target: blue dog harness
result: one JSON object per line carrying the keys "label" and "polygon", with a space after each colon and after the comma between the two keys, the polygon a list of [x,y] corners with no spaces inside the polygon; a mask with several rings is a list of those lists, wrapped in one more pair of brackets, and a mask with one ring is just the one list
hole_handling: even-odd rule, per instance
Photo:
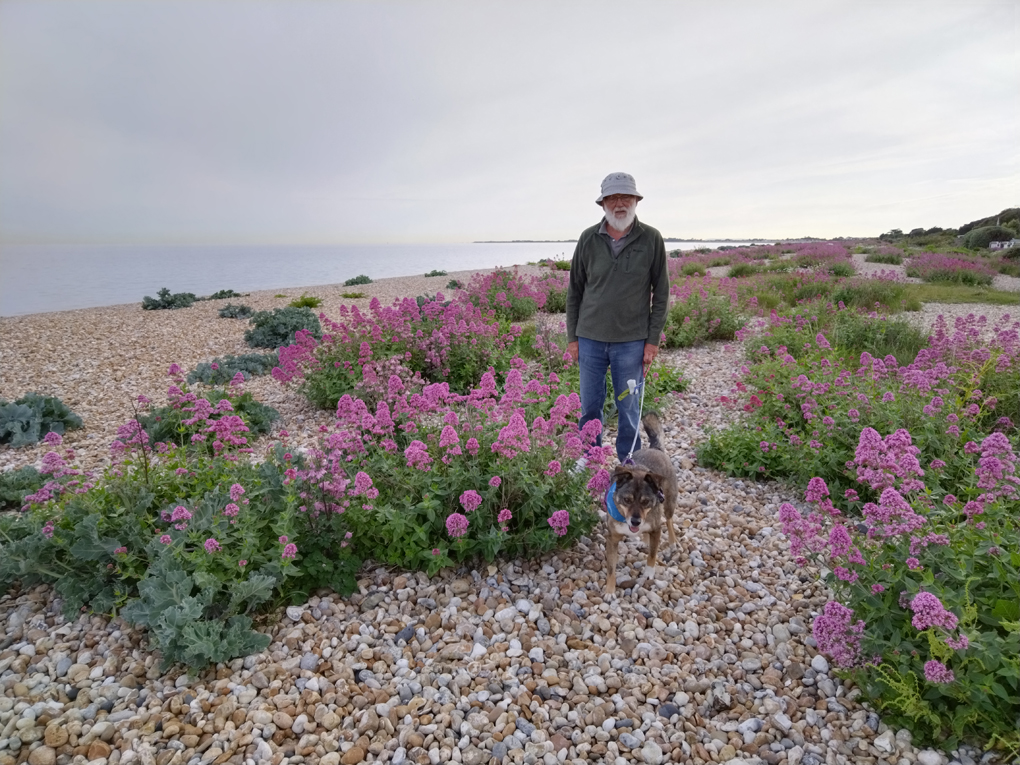
{"label": "blue dog harness", "polygon": [[616,505],[614,498],[617,482],[613,481],[609,488],[608,488],[605,501],[607,512],[612,519],[621,523],[627,523],[626,519],[622,515]]}

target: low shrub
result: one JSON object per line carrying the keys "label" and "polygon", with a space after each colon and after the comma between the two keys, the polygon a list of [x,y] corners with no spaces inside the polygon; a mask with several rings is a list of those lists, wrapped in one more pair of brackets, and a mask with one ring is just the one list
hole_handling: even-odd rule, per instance
{"label": "low shrub", "polygon": [[293,299],[288,305],[295,308],[315,308],[320,307],[323,301],[321,298],[304,294],[298,298]]}
{"label": "low shrub", "polygon": [[516,268],[512,270],[499,268],[487,274],[475,274],[465,288],[467,299],[484,312],[492,311],[495,317],[500,320],[519,321],[529,318],[544,305],[545,294],[536,287],[536,279],[522,277]]}
{"label": "low shrub", "polygon": [[732,340],[737,330],[743,326],[744,320],[738,313],[733,300],[729,297],[702,291],[691,290],[685,297],[674,300],[668,311],[662,344],[664,348],[692,347],[711,340]]}
{"label": "low shrub", "polygon": [[875,263],[895,265],[901,265],[903,262],[903,256],[899,253],[890,253],[886,254],[878,253],[872,253],[865,256],[865,261],[871,263]]}
{"label": "low shrub", "polygon": [[564,313],[566,309],[566,303],[569,275],[565,272],[556,272],[540,278],[536,286],[538,290],[544,293],[545,299],[541,310],[546,313]]}
{"label": "low shrub", "polygon": [[223,290],[220,290],[214,293],[205,299],[210,300],[236,298],[244,297],[244,294],[236,292],[231,289],[227,289]]}
{"label": "low shrub", "polygon": [[995,276],[995,271],[984,261],[951,256],[938,253],[916,253],[910,260],[906,268],[907,276],[919,278],[926,282],[937,282],[958,283],[970,286],[990,286]]}
{"label": "low shrub", "polygon": [[446,276],[447,272],[444,270],[437,270],[435,269],[423,275],[426,277],[435,277]]}
{"label": "low shrub", "polygon": [[239,319],[251,317],[255,313],[251,307],[242,304],[238,305],[228,303],[220,309],[218,313],[221,318]]}
{"label": "low shrub", "polygon": [[[152,409],[148,400],[140,400],[148,408],[137,415],[135,423],[148,435],[148,446],[153,447],[160,443],[184,446],[216,455],[230,445],[237,445],[249,438],[244,433],[259,435],[269,432],[273,421],[279,418],[278,411],[256,400],[250,393],[243,390],[241,371],[227,388],[209,390],[199,395],[188,391],[179,367],[175,364],[170,367],[173,382],[168,391],[168,405]],[[132,434],[126,432],[117,434],[124,437]]]}
{"label": "low shrub", "polygon": [[345,292],[340,294],[342,298],[349,299],[358,299],[366,297],[366,293],[362,292]]}
{"label": "low shrub", "polygon": [[901,310],[914,311],[920,310],[921,305],[917,297],[910,292],[910,285],[904,282],[885,279],[854,279],[842,282],[829,293],[830,300],[835,304],[843,303],[845,307],[887,312],[896,312]]}
{"label": "low shrub", "polygon": [[849,277],[854,276],[856,272],[851,262],[837,262],[829,266],[827,270],[829,274],[835,277]]}
{"label": "low shrub", "polygon": [[759,269],[756,265],[748,262],[743,262],[732,266],[729,270],[728,277],[735,278],[750,276],[758,273]]}
{"label": "low shrub", "polygon": [[344,286],[351,287],[349,286],[366,285],[372,283],[372,279],[365,275],[360,275],[348,279],[344,282]]}
{"label": "low shrub", "polygon": [[35,393],[29,393],[12,402],[0,398],[0,444],[6,444],[16,448],[29,446],[39,442],[49,433],[63,434],[68,430],[81,428],[83,424],[82,419],[68,408],[59,398]]}
{"label": "low shrub", "polygon": [[451,279],[446,286],[447,289],[456,290],[463,289],[463,286],[461,282],[455,279]]}
{"label": "low shrub", "polygon": [[47,479],[33,466],[24,466],[20,468],[0,472],[0,511],[17,510],[23,508],[25,496],[36,493],[45,484]]}
{"label": "low shrub", "polygon": [[704,277],[707,272],[706,268],[703,264],[695,262],[691,262],[685,263],[681,266],[681,273],[685,276],[691,276],[696,275]]}
{"label": "low shrub", "polygon": [[992,241],[1007,241],[1015,237],[1016,233],[1011,229],[1001,226],[985,226],[970,230],[964,237],[963,243],[967,248],[974,249],[987,249]]}
{"label": "low shrub", "polygon": [[143,296],[142,306],[143,310],[168,310],[186,308],[191,306],[198,298],[192,293],[170,293],[169,289],[164,287],[157,292],[157,298],[153,298],[149,296]]}
{"label": "low shrub", "polygon": [[242,379],[246,380],[253,376],[268,375],[278,362],[278,356],[276,352],[262,354],[252,353],[238,356],[230,355],[223,357],[217,357],[210,362],[200,362],[187,376],[186,381],[190,384],[200,382],[206,385],[225,385],[234,380],[237,374],[241,374]]}
{"label": "low shrub", "polygon": [[321,327],[319,319],[309,308],[288,306],[267,311],[260,311],[254,314],[249,321],[253,327],[245,332],[244,339],[249,346],[274,349],[293,343],[297,332],[302,331],[308,332],[317,339],[321,336]]}

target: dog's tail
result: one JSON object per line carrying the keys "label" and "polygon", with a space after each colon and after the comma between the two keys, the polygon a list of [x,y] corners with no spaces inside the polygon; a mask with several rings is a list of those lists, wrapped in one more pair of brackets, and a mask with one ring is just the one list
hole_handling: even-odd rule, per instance
{"label": "dog's tail", "polygon": [[649,448],[661,451],[665,451],[664,444],[664,431],[660,420],[657,414],[653,412],[648,412],[642,419],[642,423],[649,439]]}

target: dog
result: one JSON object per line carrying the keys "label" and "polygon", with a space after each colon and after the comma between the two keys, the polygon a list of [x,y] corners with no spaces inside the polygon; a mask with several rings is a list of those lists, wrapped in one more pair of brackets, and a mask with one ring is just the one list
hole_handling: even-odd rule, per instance
{"label": "dog", "polygon": [[641,534],[646,535],[648,544],[647,566],[655,567],[664,523],[668,533],[669,545],[676,545],[673,517],[678,497],[678,484],[675,470],[663,447],[664,435],[660,420],[655,413],[648,413],[641,420],[649,439],[649,447],[633,453],[632,464],[622,464],[616,467],[606,499],[608,527],[606,557],[608,571],[606,593],[612,596],[615,592],[619,542],[625,538]]}

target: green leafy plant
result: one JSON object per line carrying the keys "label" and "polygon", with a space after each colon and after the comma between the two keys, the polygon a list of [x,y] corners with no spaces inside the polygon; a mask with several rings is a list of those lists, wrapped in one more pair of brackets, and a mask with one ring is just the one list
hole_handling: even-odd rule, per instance
{"label": "green leafy plant", "polygon": [[254,314],[249,321],[253,327],[245,332],[244,338],[249,346],[274,349],[294,342],[295,333],[302,330],[308,331],[316,338],[321,337],[321,326],[319,320],[310,309],[289,306],[268,311],[260,311]]}
{"label": "green leafy plant", "polygon": [[703,263],[693,262],[683,263],[681,267],[681,273],[686,276],[698,275],[699,276],[705,276],[707,272],[706,268]]}
{"label": "green leafy plant", "polygon": [[663,348],[689,347],[701,344],[709,340],[731,340],[744,323],[730,297],[693,290],[690,293],[675,300],[669,309],[664,334]]}
{"label": "green leafy plant", "polygon": [[34,466],[24,466],[20,468],[0,472],[0,511],[15,510],[19,509],[23,506],[25,496],[36,493],[48,480]]}
{"label": "green leafy plant", "polygon": [[12,402],[0,399],[0,444],[8,444],[15,448],[27,446],[37,443],[49,432],[62,434],[71,429],[81,428],[83,423],[80,417],[70,410],[59,398],[33,393],[29,393]]}
{"label": "green leafy plant", "polygon": [[828,271],[829,274],[835,277],[849,277],[854,276],[856,272],[852,264],[848,262],[836,262],[829,266]]}
{"label": "green leafy plant", "polygon": [[218,357],[209,362],[200,362],[187,376],[187,383],[192,384],[198,382],[208,385],[224,385],[230,383],[239,372],[245,381],[253,376],[268,375],[278,362],[278,356],[276,352],[260,354],[256,353]]}
{"label": "green leafy plant", "polygon": [[196,302],[197,298],[193,293],[170,293],[169,289],[164,287],[157,292],[157,298],[153,298],[149,296],[143,296],[142,306],[143,310],[168,310],[186,308],[191,306]]}
{"label": "green leafy plant", "polygon": [[302,294],[301,297],[293,299],[289,304],[290,307],[301,308],[318,308],[323,302],[321,298]]}
{"label": "green leafy plant", "polygon": [[218,313],[221,318],[239,319],[248,318],[254,314],[254,310],[250,307],[246,305],[228,304],[220,309]]}
{"label": "green leafy plant", "polygon": [[865,261],[871,263],[875,263],[895,265],[901,265],[903,262],[903,257],[901,254],[891,253],[870,253],[865,257]]}
{"label": "green leafy plant", "polygon": [[759,272],[758,266],[752,263],[744,262],[733,265],[728,272],[728,276],[732,278],[736,278],[754,275]]}
{"label": "green leafy plant", "polygon": [[461,282],[455,279],[451,279],[446,285],[447,289],[451,289],[454,290],[459,289],[463,289],[463,286]]}
{"label": "green leafy plant", "polygon": [[372,279],[365,275],[360,275],[348,279],[344,282],[344,286],[351,287],[349,286],[366,285],[372,283]]}
{"label": "green leafy plant", "polygon": [[447,272],[444,270],[439,270],[435,269],[423,275],[426,277],[435,277],[446,276]]}
{"label": "green leafy plant", "polygon": [[273,296],[276,298],[285,298],[288,296],[287,295],[280,293],[278,293]]}
{"label": "green leafy plant", "polygon": [[209,296],[206,300],[212,300],[234,298],[244,297],[245,295],[237,292],[231,289],[224,289],[216,292]]}
{"label": "green leafy plant", "polygon": [[340,296],[346,299],[358,299],[366,297],[366,293],[362,292],[343,292]]}

